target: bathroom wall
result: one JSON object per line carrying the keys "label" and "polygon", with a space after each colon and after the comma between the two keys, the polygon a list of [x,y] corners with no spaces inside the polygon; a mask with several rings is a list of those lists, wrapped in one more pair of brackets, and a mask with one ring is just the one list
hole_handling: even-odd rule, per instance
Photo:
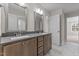
{"label": "bathroom wall", "polygon": [[2,28],[1,32],[4,33],[7,31],[8,26],[7,22],[8,18],[7,14],[8,12],[7,6],[8,8],[8,4],[4,3],[1,3],[2,7],[0,7],[2,9],[1,12],[1,30]]}
{"label": "bathroom wall", "polygon": [[2,7],[0,7],[0,37],[2,33],[5,33],[5,25],[6,27],[5,22],[6,21],[5,18],[4,8]]}
{"label": "bathroom wall", "polygon": [[0,9],[0,37],[1,35],[1,7]]}

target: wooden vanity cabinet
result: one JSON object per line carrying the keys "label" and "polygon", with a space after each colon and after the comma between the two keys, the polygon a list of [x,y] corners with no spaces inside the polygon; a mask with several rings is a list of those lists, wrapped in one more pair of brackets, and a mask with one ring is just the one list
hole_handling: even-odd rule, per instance
{"label": "wooden vanity cabinet", "polygon": [[23,56],[36,56],[37,54],[37,39],[35,38],[31,38],[31,39],[23,42],[23,48],[22,53],[23,51]]}
{"label": "wooden vanity cabinet", "polygon": [[5,46],[3,46],[3,55],[6,56],[21,56],[22,54],[22,43],[21,42],[17,42],[17,43],[10,44]]}
{"label": "wooden vanity cabinet", "polygon": [[44,37],[44,56],[48,51],[48,38],[46,34]]}
{"label": "wooden vanity cabinet", "polygon": [[[16,42],[3,46],[2,50],[0,48],[0,55],[4,54],[2,55],[7,56],[37,56],[37,38],[30,38],[32,39],[27,39],[23,41],[19,42]],[[3,50],[3,52],[1,51]]]}
{"label": "wooden vanity cabinet", "polygon": [[3,52],[2,46],[0,44],[0,56],[2,56]]}
{"label": "wooden vanity cabinet", "polygon": [[43,47],[44,49],[43,44],[43,36],[38,36],[37,43],[38,41],[37,45],[38,49],[36,50],[38,51],[37,54],[39,56],[43,56],[44,55],[43,52]]}
{"label": "wooden vanity cabinet", "polygon": [[52,43],[51,34],[49,34],[48,37],[48,49],[49,51],[52,47]]}
{"label": "wooden vanity cabinet", "polygon": [[21,40],[23,41],[11,42],[6,44],[0,45],[0,56],[3,56],[1,55],[6,56],[42,56],[47,54],[48,52],[52,47],[51,34],[45,34],[47,35],[43,35],[39,36],[26,39]]}
{"label": "wooden vanity cabinet", "polygon": [[49,34],[47,35],[45,35],[44,38],[44,54],[45,56],[47,52],[48,54],[48,51],[52,48],[52,44],[51,35]]}

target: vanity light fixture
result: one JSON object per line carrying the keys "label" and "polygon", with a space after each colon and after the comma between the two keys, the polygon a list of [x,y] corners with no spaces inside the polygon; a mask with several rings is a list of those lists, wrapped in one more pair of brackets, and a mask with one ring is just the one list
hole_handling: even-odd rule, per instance
{"label": "vanity light fixture", "polygon": [[35,12],[40,14],[41,16],[43,14],[43,10],[42,10],[39,8],[35,8],[34,10]]}
{"label": "vanity light fixture", "polygon": [[18,5],[23,6],[26,4],[24,3],[18,3]]}

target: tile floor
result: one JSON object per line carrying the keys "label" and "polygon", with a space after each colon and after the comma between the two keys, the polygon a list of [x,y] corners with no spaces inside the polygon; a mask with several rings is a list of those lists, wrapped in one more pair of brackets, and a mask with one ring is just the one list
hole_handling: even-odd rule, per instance
{"label": "tile floor", "polygon": [[51,50],[50,50],[46,56],[79,56],[79,44],[78,43],[68,42],[66,44],[62,46],[58,46],[52,45],[53,46]]}

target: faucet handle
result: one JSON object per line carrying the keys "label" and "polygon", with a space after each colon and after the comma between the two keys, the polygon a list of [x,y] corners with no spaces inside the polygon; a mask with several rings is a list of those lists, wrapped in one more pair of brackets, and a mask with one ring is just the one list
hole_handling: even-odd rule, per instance
{"label": "faucet handle", "polygon": [[15,36],[17,36],[17,33],[14,33]]}

